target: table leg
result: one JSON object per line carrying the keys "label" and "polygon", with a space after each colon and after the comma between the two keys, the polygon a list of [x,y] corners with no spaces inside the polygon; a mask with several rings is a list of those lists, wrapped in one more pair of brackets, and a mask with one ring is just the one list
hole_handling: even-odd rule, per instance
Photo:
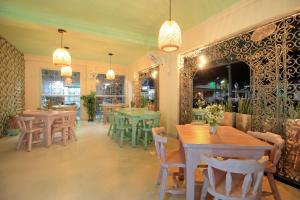
{"label": "table leg", "polygon": [[44,121],[45,125],[44,137],[45,139],[46,147],[49,147],[52,143],[51,132],[51,128],[53,120],[47,119],[49,120],[46,120]]}
{"label": "table leg", "polygon": [[197,166],[195,159],[193,157],[192,152],[190,152],[190,150],[185,149],[186,165],[186,200],[194,200],[195,196],[194,198],[195,190],[194,192],[195,186],[194,181],[195,170]]}
{"label": "table leg", "polygon": [[137,128],[138,121],[136,120],[132,120],[132,146],[135,147],[136,146],[136,142]]}

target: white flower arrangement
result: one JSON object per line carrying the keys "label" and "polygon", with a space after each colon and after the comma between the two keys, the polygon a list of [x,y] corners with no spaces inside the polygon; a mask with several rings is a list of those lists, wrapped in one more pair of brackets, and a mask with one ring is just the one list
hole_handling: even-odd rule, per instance
{"label": "white flower arrangement", "polygon": [[217,124],[220,124],[222,119],[223,119],[224,109],[222,105],[212,104],[214,105],[209,105],[205,108],[206,112],[205,110],[207,120],[210,125],[213,126]]}

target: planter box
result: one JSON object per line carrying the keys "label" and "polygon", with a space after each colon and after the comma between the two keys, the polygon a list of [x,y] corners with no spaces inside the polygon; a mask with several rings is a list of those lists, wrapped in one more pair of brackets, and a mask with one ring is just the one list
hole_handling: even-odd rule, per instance
{"label": "planter box", "polygon": [[287,119],[285,123],[286,135],[286,141],[287,141],[286,145],[286,149],[288,157],[287,162],[290,162],[290,164],[294,172],[292,173],[299,173],[300,171],[300,119]]}
{"label": "planter box", "polygon": [[223,119],[221,123],[221,125],[226,126],[230,126],[235,127],[236,115],[236,113],[234,112],[224,112]]}
{"label": "planter box", "polygon": [[246,131],[251,130],[251,115],[247,114],[236,113],[236,128],[244,132],[248,132]]}

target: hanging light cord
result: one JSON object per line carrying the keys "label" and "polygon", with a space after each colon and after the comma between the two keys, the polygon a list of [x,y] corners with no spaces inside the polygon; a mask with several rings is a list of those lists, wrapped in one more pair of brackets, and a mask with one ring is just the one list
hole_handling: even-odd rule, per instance
{"label": "hanging light cord", "polygon": [[112,69],[111,66],[111,56],[113,55],[110,55],[110,69]]}
{"label": "hanging light cord", "polygon": [[169,21],[171,21],[171,0],[168,2],[170,2],[169,5]]}
{"label": "hanging light cord", "polygon": [[63,31],[61,34],[61,48],[63,48],[63,44],[62,46],[63,42]]}

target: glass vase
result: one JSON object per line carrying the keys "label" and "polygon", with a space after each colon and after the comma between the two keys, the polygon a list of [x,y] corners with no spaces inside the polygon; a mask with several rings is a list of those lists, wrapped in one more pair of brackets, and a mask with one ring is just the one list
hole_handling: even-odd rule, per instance
{"label": "glass vase", "polygon": [[215,135],[217,131],[217,124],[209,124],[209,133],[213,135]]}

